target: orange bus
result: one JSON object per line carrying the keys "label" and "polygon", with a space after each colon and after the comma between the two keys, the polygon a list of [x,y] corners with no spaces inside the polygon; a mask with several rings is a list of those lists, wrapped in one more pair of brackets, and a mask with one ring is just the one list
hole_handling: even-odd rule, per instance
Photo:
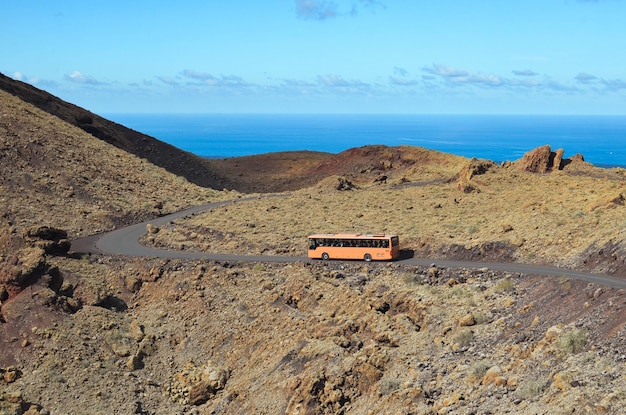
{"label": "orange bus", "polygon": [[379,260],[392,260],[399,257],[400,253],[399,242],[399,237],[396,235],[382,234],[346,234],[315,234],[308,237],[309,244],[308,251],[308,257],[326,260],[331,259],[362,259],[366,261]]}

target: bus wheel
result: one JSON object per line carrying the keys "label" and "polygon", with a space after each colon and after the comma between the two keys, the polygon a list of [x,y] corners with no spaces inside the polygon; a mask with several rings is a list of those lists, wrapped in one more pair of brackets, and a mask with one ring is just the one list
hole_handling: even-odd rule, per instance
{"label": "bus wheel", "polygon": [[328,253],[323,253],[321,257],[324,260],[329,260],[330,257],[329,257]]}
{"label": "bus wheel", "polygon": [[364,255],[364,259],[366,262],[370,262],[372,260],[372,256],[370,254],[366,254]]}

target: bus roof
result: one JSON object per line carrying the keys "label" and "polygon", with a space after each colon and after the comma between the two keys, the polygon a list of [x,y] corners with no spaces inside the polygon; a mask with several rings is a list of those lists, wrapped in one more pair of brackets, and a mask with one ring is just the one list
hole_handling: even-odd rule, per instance
{"label": "bus roof", "polygon": [[308,238],[323,238],[348,239],[387,239],[398,235],[392,234],[386,234],[382,233],[374,234],[349,233],[348,233],[338,233],[334,234],[314,234],[309,236]]}

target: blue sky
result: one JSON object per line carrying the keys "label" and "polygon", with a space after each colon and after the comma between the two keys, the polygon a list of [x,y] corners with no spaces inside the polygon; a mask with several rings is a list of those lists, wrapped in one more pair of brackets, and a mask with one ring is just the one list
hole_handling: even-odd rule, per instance
{"label": "blue sky", "polygon": [[626,114],[626,0],[427,0],[182,0],[174,1],[109,0],[24,0],[3,2],[0,18],[0,73],[25,81],[96,113],[301,113]]}

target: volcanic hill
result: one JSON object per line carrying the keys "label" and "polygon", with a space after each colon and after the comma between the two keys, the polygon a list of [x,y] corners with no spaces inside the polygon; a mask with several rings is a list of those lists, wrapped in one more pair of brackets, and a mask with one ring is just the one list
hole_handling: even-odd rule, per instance
{"label": "volcanic hill", "polygon": [[[219,160],[204,160],[108,121],[28,85],[0,75],[0,414],[388,414],[621,414],[626,406],[626,292],[609,285],[562,277],[497,271],[485,265],[456,269],[438,265],[440,258],[544,264],[626,278],[625,170],[596,168],[577,156],[567,159],[548,145],[530,150],[523,159],[499,164],[413,147],[366,146],[341,153],[289,152]],[[399,261],[384,263],[300,260],[290,263],[165,259],[73,252],[70,241],[220,199],[234,203],[146,229],[142,242],[165,249],[267,255],[306,256],[306,236],[313,232],[398,232],[404,252],[431,259],[427,267]]]}

